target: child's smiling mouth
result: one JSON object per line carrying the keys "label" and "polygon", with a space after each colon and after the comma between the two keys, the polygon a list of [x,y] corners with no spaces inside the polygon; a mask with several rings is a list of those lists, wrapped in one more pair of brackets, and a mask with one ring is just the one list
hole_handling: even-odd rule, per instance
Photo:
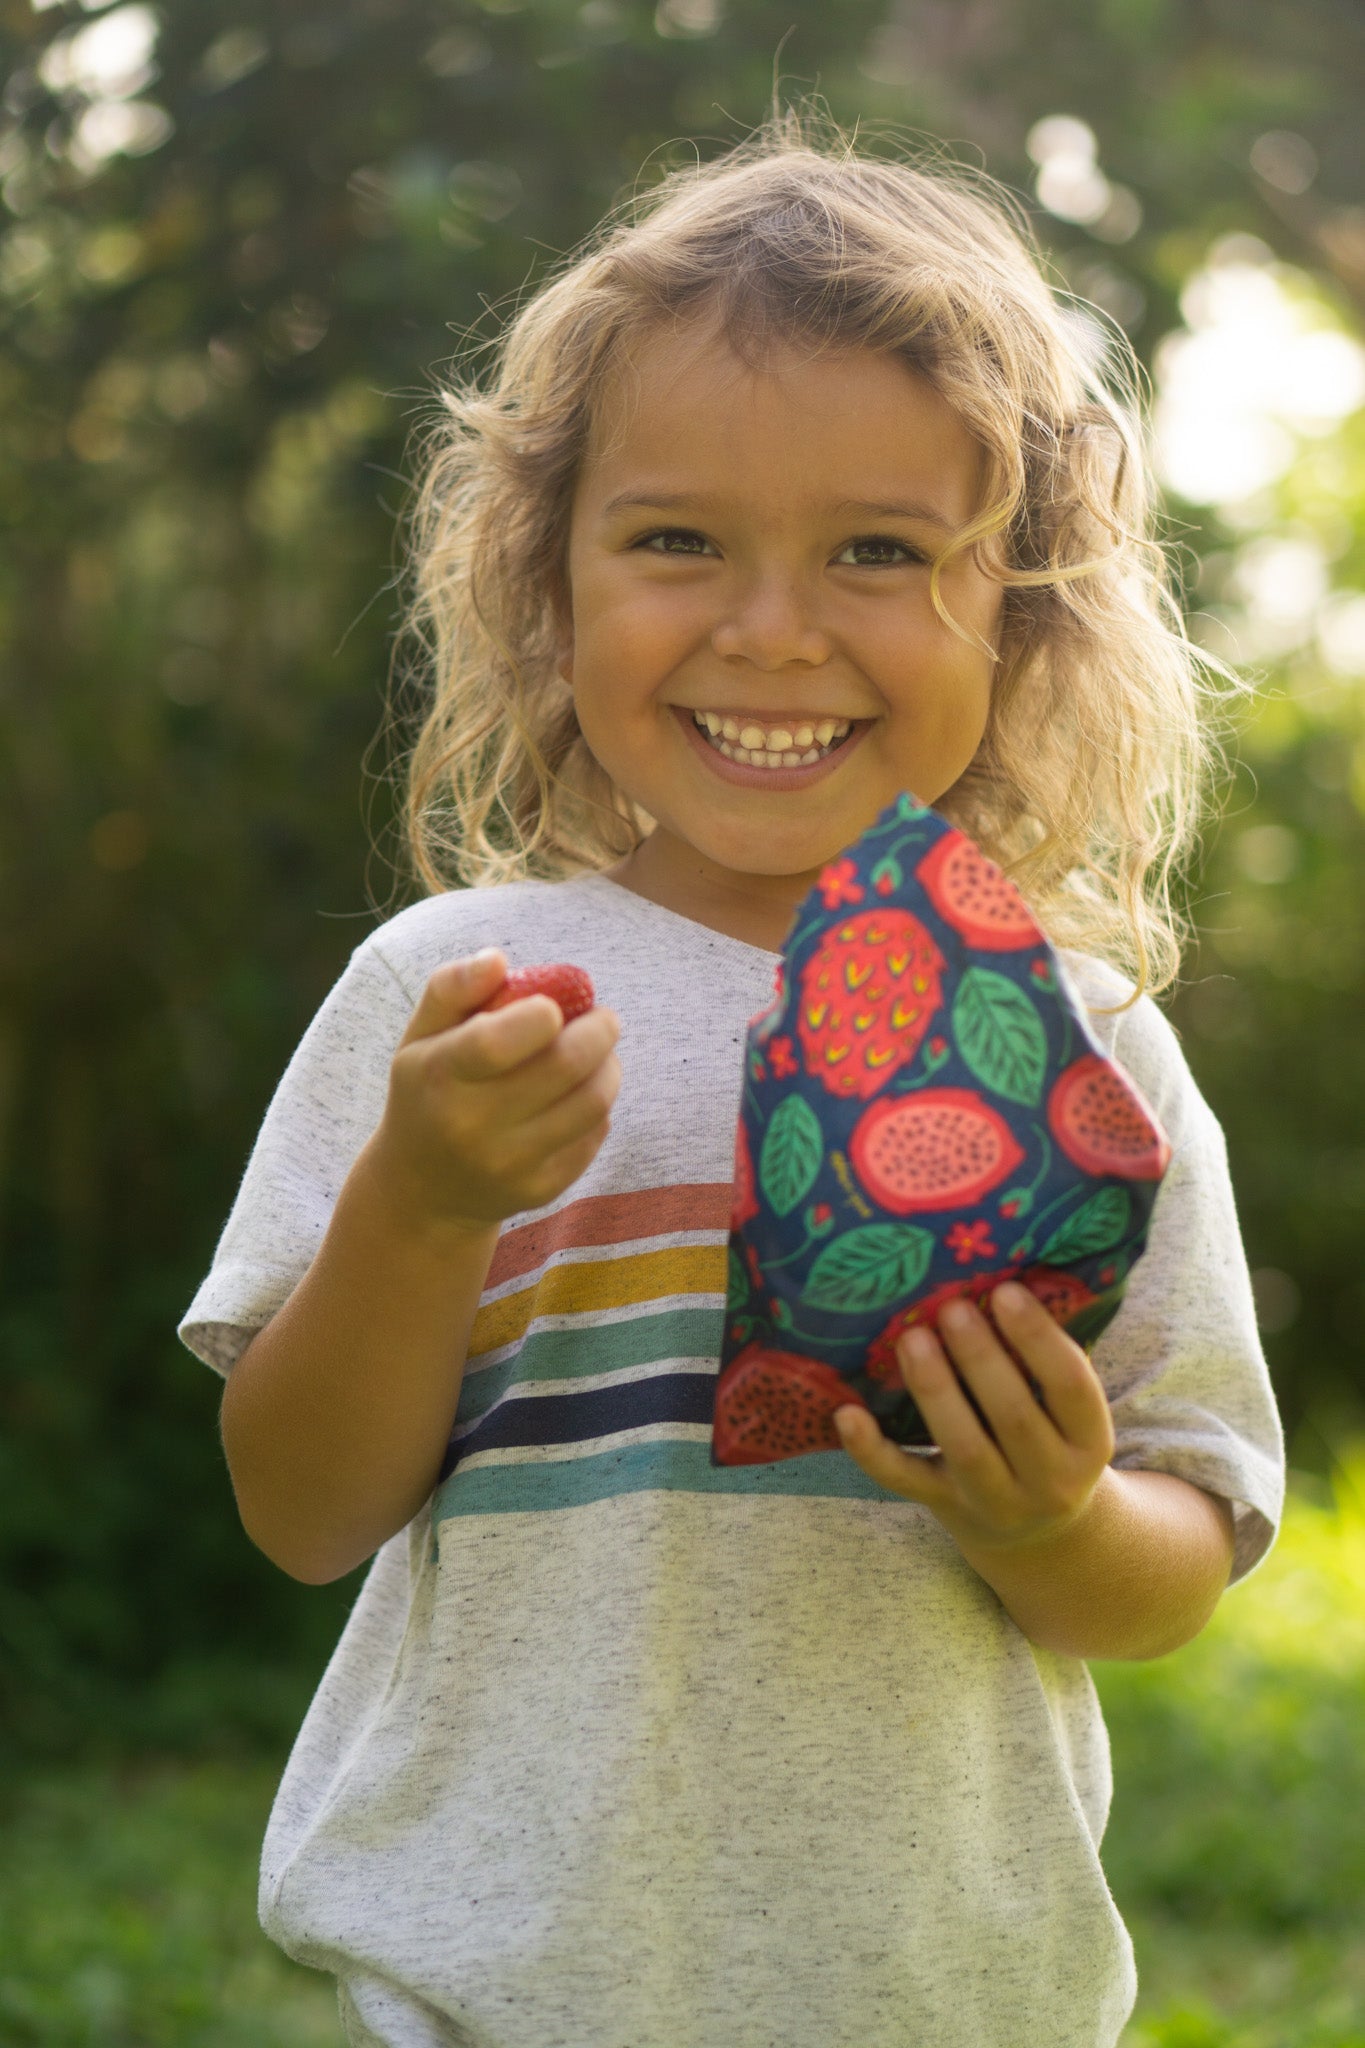
{"label": "child's smiling mouth", "polygon": [[784,721],[781,715],[696,711],[676,705],[673,713],[689,736],[693,748],[723,780],[780,790],[807,786],[827,772],[854,748],[872,721],[802,716]]}

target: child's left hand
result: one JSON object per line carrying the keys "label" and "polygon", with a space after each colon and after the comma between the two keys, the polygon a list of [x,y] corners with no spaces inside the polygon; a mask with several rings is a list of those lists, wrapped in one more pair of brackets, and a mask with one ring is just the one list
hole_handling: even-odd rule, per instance
{"label": "child's left hand", "polygon": [[[897,1347],[905,1382],[938,1448],[932,1455],[910,1455],[884,1436],[869,1411],[847,1403],[834,1417],[844,1447],[864,1472],[890,1491],[929,1506],[953,1536],[975,1548],[1014,1549],[1057,1534],[1082,1515],[1115,1450],[1115,1438],[1108,1402],[1088,1356],[1026,1288],[1007,1283],[993,1291],[990,1304],[1001,1333],[966,1299],[949,1304],[939,1315],[942,1342],[931,1330],[908,1331]],[[953,1371],[954,1364],[990,1424],[984,1430]],[[1038,1383],[1045,1409],[1030,1391],[1025,1368]]]}

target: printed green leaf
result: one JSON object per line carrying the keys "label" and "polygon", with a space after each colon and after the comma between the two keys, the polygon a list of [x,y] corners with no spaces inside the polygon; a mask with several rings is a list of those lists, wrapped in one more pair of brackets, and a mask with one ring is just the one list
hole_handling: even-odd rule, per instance
{"label": "printed green leaf", "polygon": [[778,1216],[786,1216],[803,1200],[818,1175],[823,1156],[823,1140],[820,1124],[810,1105],[800,1095],[789,1095],[779,1104],[763,1137],[758,1174],[766,1198]]}
{"label": "printed green leaf", "polygon": [[971,967],[963,974],[952,1010],[952,1026],[962,1056],[977,1079],[994,1092],[1024,1106],[1033,1107],[1041,1101],[1047,1058],[1046,1036],[1035,1007],[1023,990],[1007,977],[990,969]]}
{"label": "printed green leaf", "polygon": [[877,1224],[850,1231],[829,1244],[816,1259],[800,1299],[811,1306],[851,1315],[868,1313],[902,1301],[918,1286],[928,1266],[934,1243],[932,1232],[913,1226]]}
{"label": "printed green leaf", "polygon": [[1038,1257],[1044,1263],[1063,1264],[1107,1250],[1121,1241],[1128,1227],[1130,1203],[1126,1189],[1109,1186],[1101,1189],[1060,1225],[1044,1245]]}
{"label": "printed green leaf", "polygon": [[743,1265],[732,1246],[728,1250],[728,1276],[727,1313],[742,1306],[748,1298],[749,1288],[748,1279]]}

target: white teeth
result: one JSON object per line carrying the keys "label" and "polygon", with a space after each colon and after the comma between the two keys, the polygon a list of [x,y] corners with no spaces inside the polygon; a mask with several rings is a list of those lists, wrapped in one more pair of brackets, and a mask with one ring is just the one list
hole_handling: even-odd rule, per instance
{"label": "white teeth", "polygon": [[696,727],[707,734],[716,749],[740,764],[771,768],[811,765],[843,740],[851,729],[851,721],[827,719],[817,723],[797,725],[794,732],[782,726],[765,733],[763,729],[713,712],[693,712]]}
{"label": "white teeth", "polygon": [[779,726],[766,732],[755,723],[740,724],[736,719],[711,712],[694,712],[694,721],[716,741],[723,740],[760,760],[772,755],[771,765],[794,765],[790,758],[794,753],[798,761],[814,744],[821,749],[829,747],[832,740],[842,740],[851,728],[851,721],[829,719],[797,725],[794,730]]}

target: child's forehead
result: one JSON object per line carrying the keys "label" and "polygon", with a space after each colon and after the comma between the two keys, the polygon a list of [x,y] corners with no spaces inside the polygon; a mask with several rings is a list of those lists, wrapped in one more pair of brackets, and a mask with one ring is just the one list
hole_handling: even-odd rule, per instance
{"label": "child's forehead", "polygon": [[595,395],[581,476],[615,484],[629,471],[700,470],[718,458],[729,467],[757,450],[780,451],[806,475],[815,465],[859,475],[869,468],[902,471],[907,463],[932,473],[960,503],[944,510],[949,522],[967,517],[979,474],[981,446],[927,378],[902,357],[851,343],[811,343],[777,334],[755,345],[733,340],[714,317],[647,327],[623,339]]}
{"label": "child's forehead", "polygon": [[671,322],[644,325],[620,337],[598,389],[593,408],[594,426],[602,442],[665,409],[693,405],[700,391],[717,401],[752,393],[759,385],[790,386],[824,370],[845,382],[874,377],[919,381],[909,363],[851,342],[820,342],[774,332],[762,337],[730,331],[715,314],[700,313]]}

